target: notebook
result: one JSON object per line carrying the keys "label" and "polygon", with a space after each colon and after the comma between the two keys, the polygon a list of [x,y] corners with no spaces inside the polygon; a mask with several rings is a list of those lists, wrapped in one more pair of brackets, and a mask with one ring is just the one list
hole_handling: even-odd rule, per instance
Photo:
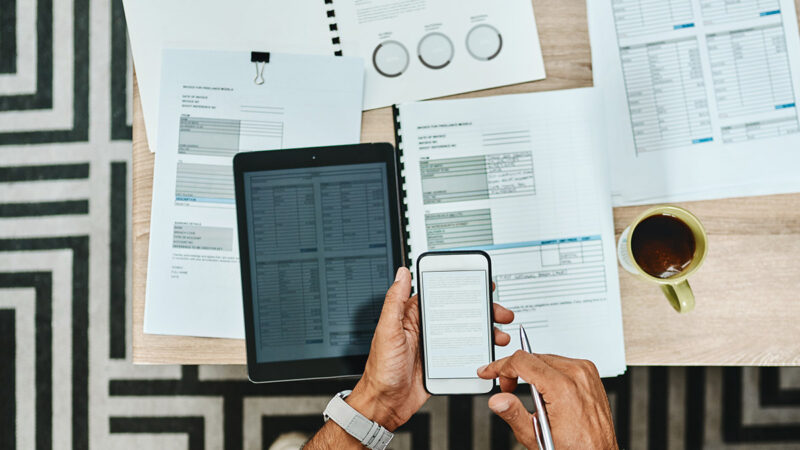
{"label": "notebook", "polygon": [[531,0],[506,0],[502,2],[487,2],[479,0],[290,0],[230,0],[222,3],[211,0],[176,1],[142,0],[123,0],[149,144],[152,151],[156,151],[162,51],[166,49],[234,50],[354,56],[364,58],[364,109],[388,106],[394,103],[435,97],[545,78],[545,73]]}
{"label": "notebook", "polygon": [[488,252],[492,259],[495,301],[516,312],[515,322],[506,330],[513,337],[510,346],[495,348],[498,359],[520,348],[515,327],[522,322],[528,331],[534,351],[593,360],[602,376],[616,376],[626,370],[607,158],[605,153],[601,98],[594,88],[582,89],[471,99],[405,103],[395,107],[396,136],[403,188],[409,260],[413,262],[422,252],[434,250],[479,249]]}

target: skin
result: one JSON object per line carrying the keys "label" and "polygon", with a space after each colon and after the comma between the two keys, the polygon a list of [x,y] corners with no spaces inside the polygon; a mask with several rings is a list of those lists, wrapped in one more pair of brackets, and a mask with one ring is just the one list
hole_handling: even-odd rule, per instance
{"label": "skin", "polygon": [[[511,393],[517,386],[518,377],[536,386],[544,398],[556,449],[617,449],[609,402],[595,366],[590,361],[570,359],[554,355],[539,355],[518,351],[513,355],[478,369],[478,376],[485,379],[498,378],[502,392],[489,398],[489,407],[509,424],[519,442],[530,449],[538,449],[532,425],[532,415],[526,410],[517,396]],[[419,347],[420,330],[417,297],[411,297],[411,275],[406,268],[401,268],[387,294],[371,347],[364,373],[346,402],[366,417],[393,431],[407,421],[425,402],[430,396],[423,387],[422,369]],[[362,445],[334,422],[329,420],[303,448],[312,450],[331,449],[362,449]],[[497,323],[507,324],[513,321],[514,313],[494,303],[494,316]],[[510,336],[494,328],[495,344],[504,346],[510,342]]]}
{"label": "skin", "polygon": [[519,350],[511,356],[494,362],[478,369],[478,375],[485,379],[499,378],[502,393],[496,394],[489,399],[488,406],[509,424],[517,440],[527,448],[534,449],[538,447],[532,424],[532,415],[525,408],[518,397],[512,393],[517,386],[518,377],[536,386],[545,401],[555,448],[560,449],[618,449],[609,403],[596,367],[591,361],[571,359],[555,355],[532,354]]}
{"label": "skin", "polygon": [[[387,293],[381,315],[374,336],[364,374],[345,401],[366,417],[393,431],[408,420],[431,396],[424,390],[419,345],[420,329],[417,296],[411,297],[411,275],[407,268],[399,268],[395,281]],[[306,445],[304,449],[363,449],[360,443],[333,422],[329,420]],[[494,318],[499,323],[507,324],[513,321],[514,313],[494,303]],[[494,337],[496,345],[507,345],[510,341],[509,335],[495,328]]]}

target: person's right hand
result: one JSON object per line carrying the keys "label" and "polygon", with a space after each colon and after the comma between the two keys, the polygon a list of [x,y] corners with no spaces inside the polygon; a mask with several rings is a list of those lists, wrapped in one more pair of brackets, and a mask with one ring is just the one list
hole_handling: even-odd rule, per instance
{"label": "person's right hand", "polygon": [[532,354],[519,350],[511,356],[504,358],[478,369],[478,375],[485,379],[499,378],[502,392],[489,398],[489,407],[509,424],[517,440],[527,448],[534,449],[538,447],[530,413],[525,408],[517,396],[511,393],[516,388],[518,377],[535,385],[545,402],[555,449],[618,449],[609,404],[606,394],[595,365],[591,361],[571,359],[554,355]]}

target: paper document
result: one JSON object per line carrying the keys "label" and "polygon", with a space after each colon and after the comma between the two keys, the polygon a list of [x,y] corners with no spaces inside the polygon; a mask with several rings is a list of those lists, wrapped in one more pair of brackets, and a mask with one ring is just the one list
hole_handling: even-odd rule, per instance
{"label": "paper document", "polygon": [[417,100],[541,79],[546,77],[531,0],[505,0],[501,2],[489,2],[481,0],[333,0],[343,55],[360,56],[366,61],[365,110],[407,101]]}
{"label": "paper document", "polygon": [[161,56],[164,49],[175,48],[256,51],[334,55],[335,49],[332,43],[331,19],[327,15],[328,6],[321,0],[294,0],[290,1],[272,0],[227,0],[223,3],[213,0],[123,0],[132,54],[135,65],[148,141],[151,151],[156,151],[158,134],[158,114],[161,73]]}
{"label": "paper document", "polygon": [[614,236],[602,121],[601,100],[596,90],[584,89],[461,100],[409,103],[399,106],[398,123],[404,171],[411,261],[424,251],[452,249],[481,249],[491,254],[495,301],[515,312],[515,323],[501,327],[513,337],[509,346],[496,348],[497,359],[509,355],[520,347],[517,323],[525,324],[535,351],[593,360],[603,376],[615,376],[626,370]]}
{"label": "paper document", "polygon": [[800,126],[797,100],[800,96],[800,45],[795,8],[792,0],[731,1],[724,0],[588,0],[588,13],[595,85],[604,91],[604,114],[608,119],[614,203],[620,205],[706,199],[727,196],[770,194],[800,190],[800,176],[796,173],[800,163]]}
{"label": "paper document", "polygon": [[541,79],[546,77],[531,0],[506,0],[502,2],[489,2],[478,0],[262,0],[258,1],[232,0],[222,3],[212,0],[123,0],[150,148],[156,152],[162,49],[181,48],[258,51],[354,56],[364,58],[365,83],[364,110],[404,102]]}
{"label": "paper document", "polygon": [[358,143],[360,136],[363,68],[361,59],[326,56],[305,56],[272,53],[263,71],[264,85],[254,84],[254,63],[250,62],[250,52],[226,52],[170,50],[164,52],[161,92],[159,149],[156,153],[144,333],[239,338],[244,338],[241,285],[232,166],[232,156],[241,151],[349,144]]}

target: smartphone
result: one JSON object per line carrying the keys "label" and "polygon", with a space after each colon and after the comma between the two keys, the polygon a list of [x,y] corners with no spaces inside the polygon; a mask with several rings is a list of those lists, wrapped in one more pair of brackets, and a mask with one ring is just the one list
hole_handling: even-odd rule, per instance
{"label": "smartphone", "polygon": [[481,251],[448,251],[444,252],[429,252],[421,254],[416,262],[421,333],[424,387],[431,394],[481,394],[491,392],[495,380],[485,380],[478,377],[476,372],[478,368],[494,360],[493,324],[493,313],[491,293],[491,264],[489,255]]}

